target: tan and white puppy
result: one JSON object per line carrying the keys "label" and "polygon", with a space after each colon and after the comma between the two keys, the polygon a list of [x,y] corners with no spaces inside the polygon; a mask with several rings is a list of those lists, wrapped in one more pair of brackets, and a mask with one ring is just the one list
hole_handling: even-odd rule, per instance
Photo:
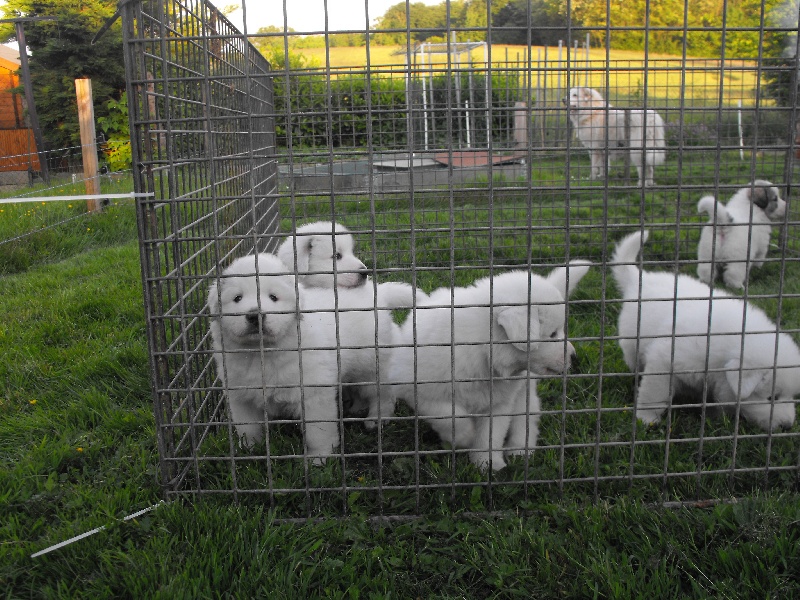
{"label": "tan and white puppy", "polygon": [[[587,87],[572,87],[564,101],[568,108],[569,116],[579,140],[589,152],[591,161],[591,179],[606,179],[612,159],[624,157],[625,153],[629,153],[632,164],[637,168],[640,186],[652,186],[654,182],[654,167],[664,163],[666,156],[665,127],[662,117],[654,110],[629,109],[614,109],[602,96],[598,91]],[[626,114],[628,121],[626,133]]]}
{"label": "tan and white puppy", "polygon": [[800,351],[790,335],[781,332],[763,311],[721,290],[715,290],[690,276],[663,272],[640,271],[636,263],[639,252],[648,235],[647,231],[632,233],[617,244],[613,259],[612,271],[624,302],[619,318],[618,333],[625,362],[631,370],[641,375],[636,402],[636,416],[647,425],[659,421],[671,402],[673,396],[680,391],[701,394],[705,388],[713,399],[730,411],[739,407],[743,416],[765,430],[773,430],[792,426],[795,421],[795,398],[800,392]]}
{"label": "tan and white puppy", "polygon": [[[401,335],[391,368],[391,381],[397,385],[397,394],[421,417],[428,421],[441,438],[456,448],[470,449],[470,460],[480,468],[502,469],[506,464],[504,454],[531,453],[537,441],[540,405],[534,377],[565,373],[576,351],[565,338],[565,298],[589,269],[588,262],[574,261],[568,268],[556,268],[545,278],[523,271],[513,271],[479,280],[469,287],[443,288],[435,291],[410,314],[401,327]],[[530,396],[526,393],[530,377]]]}
{"label": "tan and white puppy", "polygon": [[698,246],[698,277],[712,286],[720,270],[725,284],[732,288],[743,288],[751,268],[762,266],[768,251],[773,223],[784,218],[786,211],[786,203],[780,196],[778,188],[768,181],[757,180],[736,192],[725,206],[712,196],[705,196],[698,203],[698,212],[710,215],[709,223],[703,228]]}

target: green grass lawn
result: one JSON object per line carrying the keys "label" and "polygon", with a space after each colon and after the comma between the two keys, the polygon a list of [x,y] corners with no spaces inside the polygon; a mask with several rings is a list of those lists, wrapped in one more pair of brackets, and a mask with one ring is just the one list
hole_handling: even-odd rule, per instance
{"label": "green grass lawn", "polygon": [[[460,285],[486,273],[489,262],[499,268],[532,264],[540,274],[569,255],[597,262],[574,296],[568,329],[580,356],[574,377],[542,383],[543,417],[540,447],[529,463],[519,460],[490,480],[461,456],[445,450],[423,425],[417,426],[406,409],[382,434],[386,449],[400,453],[378,464],[373,457],[349,458],[306,473],[296,460],[275,460],[269,476],[286,493],[195,496],[190,492],[137,519],[122,523],[118,520],[162,499],[137,243],[117,224],[132,223],[133,206],[119,205],[116,219],[94,214],[82,223],[102,237],[88,244],[77,230],[48,240],[45,252],[0,277],[0,380],[4,382],[0,405],[0,579],[6,597],[135,598],[275,597],[474,598],[494,597],[793,598],[800,594],[800,497],[797,493],[797,430],[770,440],[744,422],[737,428],[730,418],[700,420],[696,410],[675,410],[671,427],[634,428],[630,410],[634,383],[613,340],[618,303],[601,301],[615,293],[600,265],[613,241],[643,220],[655,231],[646,258],[679,263],[689,273],[700,221],[694,212],[699,193],[680,184],[701,181],[704,163],[669,164],[656,178],[668,188],[647,193],[584,181],[585,157],[573,161],[574,188],[555,178],[556,166],[533,168],[530,181],[483,181],[464,189],[426,190],[414,195],[337,196],[337,218],[353,228],[377,232],[358,236],[362,259],[380,268],[380,278],[409,280],[412,222],[418,285],[429,290],[449,282],[452,274]],[[750,293],[775,317],[774,282],[783,269],[785,282],[782,325],[800,328],[800,271],[794,244],[784,263],[770,263],[753,277]],[[215,430],[200,448],[199,482],[207,489],[230,491],[227,433]],[[239,487],[264,491],[268,466],[243,452],[236,460]],[[304,220],[330,214],[330,197],[296,198],[295,217]],[[375,438],[355,423],[346,430],[347,450],[374,452]],[[273,442],[278,455],[303,445],[297,431],[285,426]],[[36,559],[29,555],[101,525],[105,531]],[[734,183],[750,176],[732,162],[718,174],[722,183]],[[663,502],[690,498],[729,500],[700,506],[664,507]],[[322,516],[321,520],[299,523],[275,522],[275,517]],[[752,166],[761,174],[772,167],[768,157]],[[283,228],[289,228],[291,213],[284,202]],[[418,463],[409,451],[416,446],[425,452]],[[371,519],[382,511],[399,519]],[[701,449],[695,439],[702,430],[706,442]]]}

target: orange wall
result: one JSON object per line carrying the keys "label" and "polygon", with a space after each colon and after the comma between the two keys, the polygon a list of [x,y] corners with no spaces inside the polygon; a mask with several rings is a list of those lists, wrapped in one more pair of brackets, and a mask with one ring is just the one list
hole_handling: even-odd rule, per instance
{"label": "orange wall", "polygon": [[19,85],[19,79],[15,72],[19,67],[14,63],[0,58],[0,171],[23,171],[28,169],[39,170],[39,164],[35,144],[31,130],[25,128],[24,109],[21,94],[11,94],[10,90]]}

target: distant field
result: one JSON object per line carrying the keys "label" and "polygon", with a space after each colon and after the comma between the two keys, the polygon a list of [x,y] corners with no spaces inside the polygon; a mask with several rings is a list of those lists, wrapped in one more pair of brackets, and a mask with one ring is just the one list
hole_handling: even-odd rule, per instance
{"label": "distant field", "polygon": [[[530,47],[530,60],[527,46],[493,45],[489,52],[492,65],[511,63],[508,67],[528,76],[532,88],[562,88],[574,85],[586,85],[602,89],[608,88],[620,95],[631,96],[643,95],[646,87],[648,97],[666,101],[714,101],[721,98],[724,104],[735,104],[741,100],[743,106],[752,105],[756,98],[757,66],[752,61],[727,61],[724,69],[720,68],[719,60],[690,58],[684,63],[680,57],[650,54],[645,62],[643,53],[632,51],[609,51],[607,56],[605,49],[591,49],[587,58],[586,50],[562,48],[560,57],[558,47]],[[301,49],[297,51],[311,59],[313,65],[319,67],[363,69],[368,63],[370,70],[401,74],[404,70],[404,46],[386,46],[370,45],[368,61],[367,47],[342,47]],[[476,66],[484,64],[487,58],[482,48],[471,52],[471,59]],[[446,55],[439,55],[426,58],[427,63],[433,62],[434,67],[440,69],[446,64]],[[463,64],[469,61],[465,53],[459,58]]]}

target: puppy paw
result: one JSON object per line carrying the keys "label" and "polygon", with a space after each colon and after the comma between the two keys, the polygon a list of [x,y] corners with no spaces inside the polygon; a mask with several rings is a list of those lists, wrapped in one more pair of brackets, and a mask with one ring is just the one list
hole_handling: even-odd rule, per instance
{"label": "puppy paw", "polygon": [[490,467],[494,471],[498,471],[506,466],[505,460],[501,452],[497,451],[491,452],[474,451],[470,453],[470,461],[482,471],[486,472]]}
{"label": "puppy paw", "polygon": [[377,428],[378,424],[378,420],[370,418],[371,419],[366,419],[363,424],[364,424],[364,428],[368,431],[373,431]]}
{"label": "puppy paw", "polygon": [[637,410],[636,415],[637,419],[647,426],[655,425],[660,422],[663,410]]}
{"label": "puppy paw", "polygon": [[742,413],[747,419],[766,431],[775,431],[783,429],[788,429],[794,425],[796,417],[795,403],[776,403],[772,409],[768,403],[760,406],[742,406]]}
{"label": "puppy paw", "polygon": [[534,448],[513,448],[505,451],[505,456],[510,459],[516,457],[523,457],[530,456],[534,453]]}

